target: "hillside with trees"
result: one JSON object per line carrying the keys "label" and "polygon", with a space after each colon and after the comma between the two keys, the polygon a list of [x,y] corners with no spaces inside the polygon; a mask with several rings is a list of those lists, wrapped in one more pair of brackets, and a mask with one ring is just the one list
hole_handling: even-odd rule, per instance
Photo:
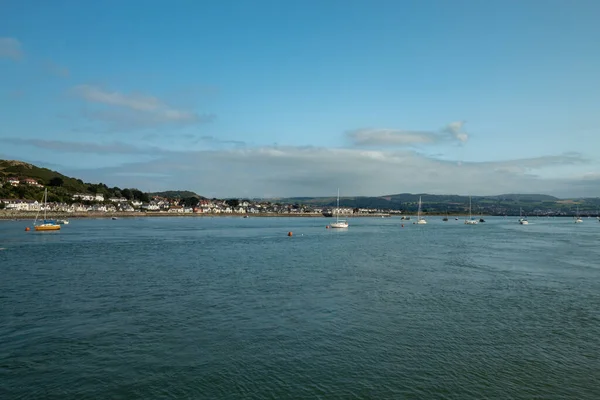
{"label": "hillside with trees", "polygon": [[[0,160],[0,199],[13,199],[36,200],[40,201],[43,195],[44,187],[48,188],[48,202],[74,203],[73,194],[102,194],[105,200],[113,197],[124,198],[130,201],[137,200],[144,202],[149,202],[149,194],[135,188],[129,188],[109,187],[102,183],[86,183],[79,179],[69,177],[46,168],[42,168],[19,161],[9,160]],[[27,179],[34,179],[39,185],[25,184],[12,185],[7,181],[11,178],[15,178],[22,182]]]}

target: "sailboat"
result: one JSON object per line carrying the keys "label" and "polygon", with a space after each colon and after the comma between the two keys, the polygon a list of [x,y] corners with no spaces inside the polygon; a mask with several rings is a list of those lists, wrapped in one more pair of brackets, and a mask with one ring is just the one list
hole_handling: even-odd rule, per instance
{"label": "sailboat", "polygon": [[580,218],[579,213],[579,207],[577,207],[577,212],[575,220],[575,223],[581,223],[584,221]]}
{"label": "sailboat", "polygon": [[469,219],[467,219],[463,222],[466,224],[473,225],[478,224],[478,221],[472,217],[472,209],[471,196],[469,196]]}
{"label": "sailboat", "polygon": [[418,212],[417,219],[417,224],[426,224],[427,222],[424,218],[420,216],[421,210],[421,195],[419,198]]}
{"label": "sailboat", "polygon": [[348,222],[345,220],[340,220],[339,217],[340,212],[339,203],[339,189],[338,187],[337,201],[336,218],[336,222],[330,224],[331,228],[348,228]]}
{"label": "sailboat", "polygon": [[448,221],[448,209],[446,212],[446,215],[443,219],[443,221]]}
{"label": "sailboat", "polygon": [[61,226],[53,220],[46,220],[47,202],[47,188],[45,188],[43,200],[44,218],[42,223],[38,225],[37,223],[39,214],[39,209],[34,222],[34,227],[35,231],[53,231],[60,230]]}
{"label": "sailboat", "polygon": [[524,225],[528,225],[528,222],[527,217],[523,218],[522,215],[522,208],[520,208],[520,215],[519,224]]}

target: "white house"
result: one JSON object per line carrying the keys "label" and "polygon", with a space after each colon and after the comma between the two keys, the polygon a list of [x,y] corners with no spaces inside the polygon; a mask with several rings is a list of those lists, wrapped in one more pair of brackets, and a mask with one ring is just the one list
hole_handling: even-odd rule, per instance
{"label": "white house", "polygon": [[20,182],[18,178],[12,177],[11,177],[7,179],[7,181],[10,185],[14,186],[18,186]]}
{"label": "white house", "polygon": [[19,200],[15,200],[6,204],[6,209],[8,210],[23,211],[35,211],[40,209],[40,204],[36,201]]}
{"label": "white house", "polygon": [[141,207],[143,203],[141,201],[137,200],[133,200],[131,203],[133,207]]}
{"label": "white house", "polygon": [[94,201],[95,200],[95,196],[90,194],[76,194],[72,196],[73,201],[74,200],[90,201]]}

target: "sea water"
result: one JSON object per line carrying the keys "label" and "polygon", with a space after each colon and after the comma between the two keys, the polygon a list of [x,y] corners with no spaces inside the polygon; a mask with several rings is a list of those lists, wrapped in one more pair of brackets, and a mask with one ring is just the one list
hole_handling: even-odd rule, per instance
{"label": "sea water", "polygon": [[422,398],[469,399],[600,399],[600,223],[592,218],[579,225],[566,218],[531,218],[528,226],[519,225],[516,218],[486,218],[487,222],[472,226],[431,216],[425,226],[395,218],[349,218],[349,229],[325,229],[331,218],[201,218],[76,219],[58,232],[23,232],[30,221],[0,221],[0,399],[140,399],[163,398],[228,399],[345,399]]}

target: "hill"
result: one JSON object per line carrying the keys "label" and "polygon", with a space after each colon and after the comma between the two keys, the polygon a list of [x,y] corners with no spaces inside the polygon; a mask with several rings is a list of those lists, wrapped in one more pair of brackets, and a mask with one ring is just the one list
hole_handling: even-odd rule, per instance
{"label": "hill", "polygon": [[[574,199],[560,199],[553,196],[542,194],[503,194],[494,196],[472,196],[472,207],[474,213],[482,213],[498,215],[518,215],[521,208],[526,212],[532,214],[572,214],[578,205],[581,212],[595,215],[600,204],[600,199],[596,198]],[[374,197],[363,196],[355,197],[340,197],[340,203],[341,207],[400,210],[410,213],[416,212],[420,196],[422,199],[424,212],[435,213],[463,213],[468,211],[469,197],[460,195],[434,195],[423,193],[418,194],[408,193],[403,193]],[[312,206],[335,207],[336,197],[293,197],[276,199],[282,203],[298,203]]]}
{"label": "hill", "polygon": [[[66,176],[56,171],[15,160],[0,160],[0,199],[10,199],[41,200],[44,187],[48,188],[48,202],[54,202],[73,203],[73,194],[85,194],[102,195],[107,202],[110,197],[124,198],[128,200],[138,200],[144,202],[149,202],[149,195],[135,188],[129,188],[109,187],[102,183],[87,183],[75,178]],[[20,184],[12,185],[8,183],[8,178],[15,178],[19,180]],[[36,183],[24,183],[26,179],[33,179]]]}
{"label": "hill", "polygon": [[22,178],[29,178],[37,180],[41,184],[48,187],[52,182],[53,179],[62,179],[62,187],[73,192],[87,192],[87,185],[82,180],[69,177],[46,168],[41,168],[34,165],[14,160],[0,160],[0,182],[11,177]]}
{"label": "hill", "polygon": [[200,199],[206,199],[205,197],[201,196],[196,193],[192,191],[182,190],[174,190],[170,191],[154,192],[147,194],[151,197],[155,196],[173,199],[179,198],[181,199],[188,198],[192,198],[192,197]]}

